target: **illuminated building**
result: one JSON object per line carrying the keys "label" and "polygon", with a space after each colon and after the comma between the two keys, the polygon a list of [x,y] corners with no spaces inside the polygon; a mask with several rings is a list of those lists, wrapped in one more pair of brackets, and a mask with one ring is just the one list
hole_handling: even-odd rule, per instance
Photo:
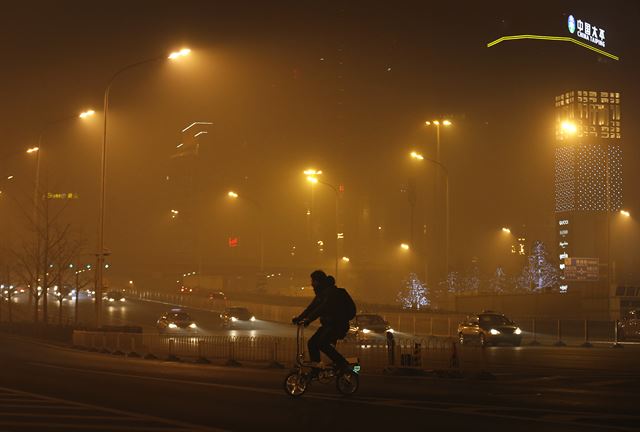
{"label": "illuminated building", "polygon": [[609,237],[608,232],[609,214],[622,208],[623,192],[621,115],[620,106],[620,93],[609,91],[577,90],[567,92],[556,97],[555,103],[556,123],[555,176],[555,203],[558,258],[563,280],[560,287],[562,292],[578,290],[585,296],[591,298],[608,298],[611,293],[609,269]]}

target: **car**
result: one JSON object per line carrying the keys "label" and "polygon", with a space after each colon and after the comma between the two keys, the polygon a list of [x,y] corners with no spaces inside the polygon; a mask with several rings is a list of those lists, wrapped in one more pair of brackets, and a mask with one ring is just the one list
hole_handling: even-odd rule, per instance
{"label": "car", "polygon": [[224,311],[227,306],[227,298],[224,293],[220,291],[210,292],[208,296],[210,307],[213,311]]}
{"label": "car", "polygon": [[640,339],[640,309],[635,309],[627,312],[619,323],[618,330],[618,338],[622,340],[627,340]]}
{"label": "car", "polygon": [[375,314],[365,313],[363,314],[359,314],[351,321],[348,336],[349,338],[362,339],[366,339],[382,337],[386,337],[388,333],[394,334],[394,331],[389,324],[382,316]]}
{"label": "car", "polygon": [[460,323],[458,327],[458,335],[460,343],[464,345],[472,341],[477,341],[481,346],[496,345],[503,343],[509,344],[515,346],[520,346],[522,338],[522,331],[517,325],[503,314],[491,311],[486,311],[468,317],[465,321]]}
{"label": "car", "polygon": [[180,309],[171,309],[162,315],[158,320],[156,325],[159,333],[169,333],[178,334],[182,333],[189,334],[197,333],[198,328],[195,322],[189,314]]}
{"label": "car", "polygon": [[123,292],[122,291],[112,290],[104,294],[103,299],[109,302],[110,303],[119,302],[123,302],[125,301],[125,297]]}
{"label": "car", "polygon": [[251,314],[247,308],[243,307],[227,307],[224,311],[220,316],[222,323],[221,322],[222,327],[230,328],[238,326],[245,326],[252,327],[256,320],[255,316]]}

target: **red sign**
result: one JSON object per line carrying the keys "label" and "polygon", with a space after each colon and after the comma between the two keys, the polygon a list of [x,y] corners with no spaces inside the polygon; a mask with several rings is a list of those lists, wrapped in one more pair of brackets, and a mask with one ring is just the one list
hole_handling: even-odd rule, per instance
{"label": "red sign", "polygon": [[234,248],[237,247],[239,242],[238,237],[229,237],[228,240],[228,245],[230,248]]}

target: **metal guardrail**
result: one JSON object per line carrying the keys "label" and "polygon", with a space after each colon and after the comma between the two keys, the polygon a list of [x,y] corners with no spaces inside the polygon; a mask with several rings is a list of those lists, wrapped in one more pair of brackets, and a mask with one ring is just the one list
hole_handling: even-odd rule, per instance
{"label": "metal guardrail", "polygon": [[[615,331],[616,327],[616,321],[517,317],[510,317],[519,325],[523,332],[523,344],[534,342],[550,345],[561,343],[578,345],[593,341],[614,343],[616,339]],[[379,314],[383,316],[397,332],[425,337],[435,336],[440,337],[457,337],[458,324],[466,319],[466,315],[460,314],[443,314],[423,312],[388,312],[380,311]],[[140,299],[147,300],[161,301],[184,306],[211,310],[211,302],[204,298],[185,295],[141,291],[135,293]],[[261,319],[278,322],[288,323],[291,317],[297,315],[300,311],[300,307],[270,305],[250,304],[237,304],[246,305]]]}
{"label": "metal guardrail", "polygon": [[[75,331],[73,335],[73,345],[79,348],[113,354],[150,357],[172,360],[183,358],[205,361],[212,360],[225,360],[233,362],[256,362],[278,364],[284,366],[292,366],[296,356],[296,338],[288,338],[261,336],[177,336],[89,331]],[[455,338],[427,338],[394,340],[391,348],[387,341],[383,339],[356,341],[339,341],[337,348],[346,357],[358,357],[364,370],[373,371],[381,371],[390,366],[407,366],[425,369],[450,369],[479,370],[485,367],[481,349],[472,349],[458,350]]]}

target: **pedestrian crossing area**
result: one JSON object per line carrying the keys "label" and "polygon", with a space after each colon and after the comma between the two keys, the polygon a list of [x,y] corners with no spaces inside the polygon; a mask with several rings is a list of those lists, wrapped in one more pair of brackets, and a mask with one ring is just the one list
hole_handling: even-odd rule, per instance
{"label": "pedestrian crossing area", "polygon": [[21,432],[32,431],[36,432],[73,431],[181,431],[215,430],[189,424],[92,405],[81,403],[0,387],[0,432]]}

